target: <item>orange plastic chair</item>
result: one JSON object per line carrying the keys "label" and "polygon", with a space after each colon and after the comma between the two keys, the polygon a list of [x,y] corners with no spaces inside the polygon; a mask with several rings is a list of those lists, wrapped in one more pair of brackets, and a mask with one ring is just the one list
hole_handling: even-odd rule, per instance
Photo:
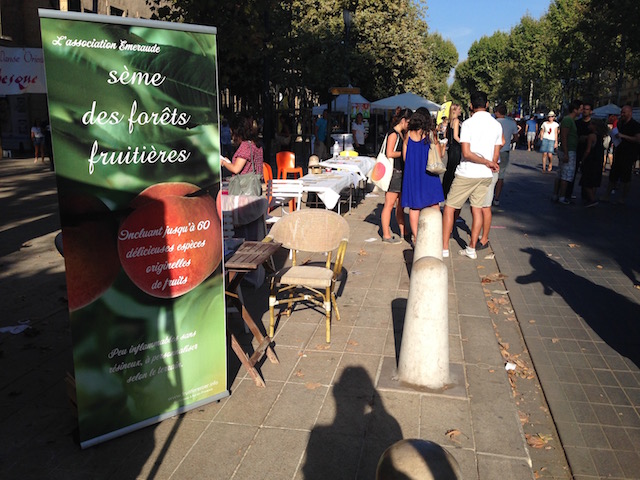
{"label": "orange plastic chair", "polygon": [[288,151],[284,151],[276,153],[276,160],[278,172],[278,179],[287,179],[289,174],[293,174],[295,178],[299,178],[303,176],[303,172],[301,167],[296,167],[295,162],[295,153]]}
{"label": "orange plastic chair", "polygon": [[266,197],[268,201],[268,210],[270,211],[275,207],[272,207],[272,196],[268,187],[269,181],[273,181],[273,174],[271,166],[267,163],[263,163],[263,177],[264,181],[267,186],[266,193]]}
{"label": "orange plastic chair", "polygon": [[[278,179],[288,179],[289,174],[293,174],[295,179],[303,176],[303,171],[301,167],[296,167],[295,162],[295,153],[288,151],[281,151],[276,154],[276,160],[278,171]],[[289,205],[290,207],[290,212],[295,211],[295,202],[292,200]]]}
{"label": "orange plastic chair", "polygon": [[273,174],[272,169],[270,165],[266,163],[263,163],[263,178],[265,182],[265,183],[273,179]]}

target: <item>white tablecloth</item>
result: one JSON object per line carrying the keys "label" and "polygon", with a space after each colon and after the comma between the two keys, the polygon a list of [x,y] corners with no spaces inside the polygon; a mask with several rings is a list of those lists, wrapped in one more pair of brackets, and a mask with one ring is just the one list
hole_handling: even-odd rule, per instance
{"label": "white tablecloth", "polygon": [[302,177],[303,183],[303,191],[308,192],[315,192],[328,209],[333,209],[339,201],[341,191],[352,186],[357,186],[359,179],[358,174],[354,172],[344,171],[332,171],[319,174],[310,173]]}
{"label": "white tablecloth", "polygon": [[376,159],[371,157],[361,156],[350,157],[348,156],[339,156],[334,159],[330,159],[320,162],[320,166],[331,168],[335,170],[343,170],[357,173],[360,180],[366,180],[368,174],[375,164]]}

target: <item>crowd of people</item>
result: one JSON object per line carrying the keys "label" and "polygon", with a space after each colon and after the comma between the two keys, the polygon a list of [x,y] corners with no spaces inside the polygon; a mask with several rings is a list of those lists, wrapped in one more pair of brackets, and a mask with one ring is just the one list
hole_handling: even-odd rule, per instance
{"label": "crowd of people", "polygon": [[[390,188],[385,194],[385,200],[381,215],[382,240],[387,243],[400,243],[403,237],[410,242],[416,242],[419,213],[422,209],[443,207],[443,257],[449,257],[448,246],[453,227],[463,205],[468,200],[471,206],[472,220],[469,245],[458,253],[473,259],[477,257],[476,251],[487,248],[492,218],[491,207],[499,205],[511,150],[515,148],[521,135],[526,142],[527,151],[534,152],[537,146],[542,154],[542,172],[553,172],[554,155],[557,155],[557,173],[552,200],[562,204],[570,204],[578,174],[584,207],[593,207],[601,201],[609,201],[616,191],[622,192],[616,203],[624,203],[627,199],[634,166],[640,159],[640,124],[633,119],[631,106],[623,105],[619,118],[611,117],[606,122],[592,117],[593,104],[574,100],[558,124],[555,111],[549,111],[540,125],[533,114],[521,125],[508,115],[505,104],[498,105],[490,114],[486,93],[476,92],[470,98],[471,116],[463,122],[460,118],[462,110],[459,104],[451,104],[449,115],[436,127],[428,111],[397,110],[386,138],[386,155],[393,160],[394,170]],[[446,160],[447,169],[442,178],[425,171],[430,148],[435,148]],[[607,163],[612,163],[605,195],[599,200],[597,195]],[[390,225],[394,207],[400,238],[393,234]],[[405,209],[409,211],[410,232],[406,229]]]}
{"label": "crowd of people", "polygon": [[[386,137],[385,153],[393,162],[393,173],[389,188],[385,193],[385,199],[381,214],[381,229],[383,243],[401,243],[403,238],[413,244],[417,240],[419,213],[426,208],[439,208],[443,204],[443,257],[449,257],[448,245],[453,226],[464,203],[470,201],[472,214],[471,239],[468,246],[458,253],[476,259],[476,249],[488,248],[488,237],[491,224],[491,206],[499,203],[499,197],[509,159],[509,152],[520,130],[515,121],[506,115],[506,105],[499,105],[496,110],[496,118],[488,112],[488,102],[486,94],[478,92],[471,96],[471,118],[461,122],[462,107],[458,104],[452,104],[448,115],[437,127],[428,109],[420,108],[414,112],[404,109],[397,109]],[[439,175],[427,171],[429,152],[434,147],[446,163],[446,171],[441,182]],[[394,207],[400,238],[391,232],[390,223]],[[410,230],[406,229],[405,208],[408,212]]]}
{"label": "crowd of people", "polygon": [[[592,207],[603,201],[615,200],[623,204],[628,196],[632,172],[640,152],[640,124],[633,119],[631,105],[623,106],[619,117],[610,117],[606,122],[592,116],[593,106],[590,102],[574,100],[558,124],[555,111],[549,111],[540,125],[533,115],[520,126],[508,115],[505,104],[498,105],[491,115],[486,94],[478,91],[470,96],[470,117],[462,122],[462,107],[452,103],[447,117],[437,127],[428,109],[397,109],[384,140],[384,151],[393,164],[393,171],[389,187],[385,193],[380,222],[382,242],[394,244],[417,241],[419,212],[425,208],[443,208],[443,258],[448,256],[449,239],[461,208],[466,201],[470,202],[472,215],[471,236],[468,246],[458,252],[470,258],[477,258],[476,250],[487,249],[492,218],[491,206],[499,206],[511,151],[521,138],[526,141],[526,151],[533,152],[539,145],[543,173],[552,172],[557,154],[557,174],[552,199],[561,204],[570,204],[578,173],[584,207]],[[236,150],[232,157],[221,164],[234,175],[262,170],[263,154],[251,119],[243,118],[236,121],[225,135],[225,154],[229,149],[227,136],[231,137]],[[446,171],[441,178],[428,172],[426,166],[431,148],[436,148],[446,164]],[[326,111],[315,123],[316,149],[322,151],[328,135]],[[361,146],[365,140],[361,117],[354,122],[354,142]],[[597,192],[602,183],[603,173],[608,162],[611,167],[605,195],[598,200]],[[391,220],[394,215],[400,235],[392,233]],[[408,226],[404,217],[408,209]]]}

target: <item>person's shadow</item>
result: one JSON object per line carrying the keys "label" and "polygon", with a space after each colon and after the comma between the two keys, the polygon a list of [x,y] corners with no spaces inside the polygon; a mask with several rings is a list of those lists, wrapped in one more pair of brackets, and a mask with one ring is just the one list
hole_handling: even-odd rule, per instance
{"label": "person's shadow", "polygon": [[333,424],[315,427],[311,432],[307,447],[306,460],[302,470],[305,480],[324,480],[332,478],[374,478],[378,461],[381,455],[389,446],[402,439],[402,431],[399,424],[386,410],[367,372],[361,367],[348,367],[343,372],[338,382],[333,388],[333,395],[335,399],[335,416]]}
{"label": "person's shadow", "polygon": [[585,320],[600,338],[619,353],[634,362],[636,366],[640,365],[640,305],[613,290],[594,283],[564,268],[540,250],[532,248],[521,249],[521,251],[531,254],[530,263],[534,270],[530,275],[516,277],[516,282],[520,284],[541,283],[547,296],[555,292],[562,296],[575,313]]}

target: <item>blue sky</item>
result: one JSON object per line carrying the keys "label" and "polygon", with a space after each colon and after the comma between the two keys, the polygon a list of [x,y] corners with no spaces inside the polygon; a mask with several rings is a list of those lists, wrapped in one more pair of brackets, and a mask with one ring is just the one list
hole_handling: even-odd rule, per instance
{"label": "blue sky", "polygon": [[484,36],[489,36],[498,30],[506,32],[519,23],[521,18],[527,14],[536,19],[540,18],[547,10],[553,0],[448,0],[431,0],[426,2],[427,6],[427,22],[431,33],[437,32],[454,43],[458,51],[459,62],[467,58],[467,53],[473,42]]}

